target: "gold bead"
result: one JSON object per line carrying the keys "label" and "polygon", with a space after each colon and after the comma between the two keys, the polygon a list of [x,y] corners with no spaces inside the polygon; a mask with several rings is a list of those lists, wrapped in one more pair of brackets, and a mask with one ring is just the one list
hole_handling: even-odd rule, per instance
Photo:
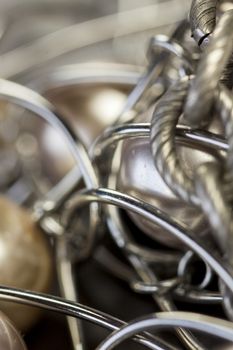
{"label": "gold bead", "polygon": [[[29,212],[19,207],[3,196],[0,196],[0,284],[39,292],[47,292],[48,290],[51,278],[51,259],[48,246],[43,234],[33,221]],[[0,309],[4,311],[12,320],[20,330],[26,330],[35,323],[39,315],[39,309],[17,304],[16,303],[0,301]]]}

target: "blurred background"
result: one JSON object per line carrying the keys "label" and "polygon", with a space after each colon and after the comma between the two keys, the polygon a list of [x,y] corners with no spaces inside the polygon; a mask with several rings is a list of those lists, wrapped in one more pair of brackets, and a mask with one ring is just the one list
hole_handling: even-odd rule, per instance
{"label": "blurred background", "polygon": [[[47,97],[56,106],[63,116],[73,121],[79,118],[78,127],[82,140],[88,147],[96,136],[117,117],[128,95],[147,65],[146,55],[148,43],[151,37],[159,33],[169,35],[177,23],[186,18],[190,5],[190,0],[29,0],[0,0],[0,76],[31,87]],[[0,178],[9,182],[0,181],[2,191],[19,203],[29,207],[39,196],[43,195],[71,169],[73,164],[64,144],[59,141],[54,148],[56,134],[44,124],[18,108],[2,104],[0,110]],[[145,296],[139,298],[122,282],[117,281],[92,259],[76,266],[76,279],[81,302],[126,320],[154,310],[154,303]],[[42,314],[39,322],[23,335],[29,350],[65,350],[72,350],[65,318],[49,312]],[[84,324],[84,337],[86,341],[87,349],[93,349],[107,333],[95,326]],[[93,124],[93,118],[100,121],[103,111],[107,119],[105,123]],[[58,293],[55,280],[52,292]],[[83,123],[83,118],[89,118],[89,123]],[[24,174],[23,180],[19,174]]]}
{"label": "blurred background", "polygon": [[72,1],[44,0],[38,1],[20,0],[16,1],[4,0],[0,4],[1,13],[0,22],[0,30],[1,40],[0,44],[1,62],[0,72],[2,77],[13,77],[18,79],[41,68],[48,68],[63,64],[98,61],[123,63],[141,65],[145,64],[146,45],[150,37],[158,33],[169,33],[174,25],[186,16],[190,5],[190,0],[109,0],[102,0],[96,1],[86,0]]}

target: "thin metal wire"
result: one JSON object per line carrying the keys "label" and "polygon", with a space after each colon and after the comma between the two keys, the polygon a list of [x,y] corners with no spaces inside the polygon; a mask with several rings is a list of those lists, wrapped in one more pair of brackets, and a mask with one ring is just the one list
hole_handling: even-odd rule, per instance
{"label": "thin metal wire", "polygon": [[[51,201],[49,195],[39,208],[42,226],[61,235],[57,242],[57,267],[64,296],[75,299],[75,287],[72,277],[72,263],[66,249],[66,235],[72,220],[76,218],[76,211],[87,204],[91,205],[91,218],[87,238],[87,249],[83,256],[87,256],[94,244],[95,232],[99,222],[99,203],[108,204],[103,209],[101,220],[106,221],[109,232],[115,243],[128,260],[129,267],[121,264],[110,256],[105,254],[97,259],[102,264],[109,260],[109,270],[116,276],[126,281],[136,293],[150,294],[161,310],[170,312],[154,314],[143,319],[127,324],[115,318],[82,305],[59,298],[0,286],[0,299],[32,305],[80,318],[117,332],[106,339],[97,349],[110,349],[115,345],[136,332],[149,328],[176,327],[176,331],[186,348],[193,350],[204,350],[204,346],[186,328],[203,331],[233,341],[233,327],[232,323],[201,315],[175,311],[174,299],[180,299],[195,303],[217,304],[223,303],[229,318],[233,316],[233,225],[230,202],[233,198],[233,101],[229,90],[222,86],[219,82],[233,49],[233,11],[227,11],[216,24],[216,0],[194,0],[191,9],[191,27],[194,37],[202,47],[208,45],[199,62],[195,78],[186,76],[171,87],[156,105],[151,124],[132,124],[118,125],[108,129],[98,138],[88,153],[72,130],[62,120],[56,113],[52,105],[30,90],[13,83],[0,80],[0,97],[34,112],[55,127],[66,141],[81,171],[71,175],[72,185],[69,179],[53,189],[53,198],[59,198],[58,203]],[[161,176],[170,188],[184,200],[200,207],[209,220],[211,231],[223,253],[227,253],[227,261],[219,257],[217,251],[213,251],[189,230],[185,228],[159,209],[133,197],[116,191],[116,175],[118,171],[121,152],[121,141],[131,137],[146,137],[151,136],[151,147],[156,166]],[[184,69],[177,68],[176,77],[192,73],[196,69],[192,51],[187,51],[183,42],[187,27],[187,21],[177,27],[171,38],[154,37],[151,42],[151,51],[156,47],[162,47],[163,53],[156,58],[153,53],[147,73],[140,81],[128,99],[124,110],[119,120],[125,121],[126,112],[132,111],[154,79],[166,75],[165,68],[172,66],[171,53],[180,58]],[[137,244],[120,214],[120,209],[131,211],[159,226],[181,241],[187,248],[184,259],[176,250],[170,254],[166,251],[158,251]],[[190,178],[184,171],[176,151],[177,143],[207,152],[223,164],[222,170],[215,162],[202,164],[194,173],[194,177]],[[186,126],[176,126],[184,110],[188,122],[193,125],[203,125],[208,123],[213,111],[219,115],[225,127],[226,141],[222,136],[213,134],[205,130],[193,130]],[[193,251],[206,265],[206,273],[200,287],[187,284],[187,267],[192,257]],[[147,333],[133,337],[136,342],[155,350],[176,350],[176,348]],[[157,271],[150,266],[156,263],[160,266],[179,267],[178,275],[164,280],[157,277]],[[220,280],[220,292],[213,292],[206,290],[214,271]],[[86,188],[67,199],[73,187],[83,177]],[[79,342],[81,330],[77,327],[77,323],[69,318],[70,329],[74,324],[73,343]],[[226,82],[230,84],[232,71],[230,65],[226,68]],[[106,175],[102,176],[101,163],[106,155]],[[109,146],[117,145],[113,158]],[[59,206],[61,217],[56,221],[55,215]],[[154,96],[153,102],[157,101],[160,96]],[[164,91],[168,87],[164,82]]]}
{"label": "thin metal wire", "polygon": [[[179,58],[183,61],[184,71],[189,74],[193,72],[194,62],[190,53],[176,41],[183,39],[185,34],[187,30],[187,21],[182,21],[176,28],[170,38],[163,36],[157,36],[151,39],[148,50],[149,54],[149,64],[147,70],[144,75],[140,78],[137,84],[129,95],[127,99],[126,103],[116,123],[118,124],[123,123],[127,123],[134,120],[136,116],[136,114],[132,112],[138,102],[142,97],[146,89],[159,78],[165,67],[169,69],[169,63],[171,66],[170,54],[172,54]],[[164,52],[163,52],[158,55],[155,54],[156,49],[162,47]]]}
{"label": "thin metal wire", "polygon": [[[178,266],[177,275],[183,280],[185,280],[185,276],[188,276],[187,270],[190,263],[195,257],[192,251],[187,251],[184,255],[180,260]],[[213,276],[212,270],[210,269],[209,264],[208,266],[205,262],[205,267],[206,271],[203,278],[202,282],[197,285],[196,286],[197,289],[203,289],[207,287],[211,280]],[[187,284],[187,281],[186,284],[186,288],[188,288]],[[191,289],[191,285],[189,288],[190,289]]]}
{"label": "thin metal wire", "polygon": [[[131,236],[125,225],[122,220],[119,214],[119,208],[115,206],[107,206],[106,211],[107,216],[106,221],[111,235],[116,244],[124,252],[127,259],[137,274],[139,279],[141,279],[144,283],[153,284],[160,283],[156,275],[145,261],[138,255],[129,250],[129,243],[132,242]],[[192,350],[197,349],[201,350],[203,347],[197,339],[189,332],[180,328],[176,329],[176,333],[181,341],[187,348]],[[116,189],[116,183],[117,179],[115,170],[120,168],[119,167],[121,148],[121,144],[119,144],[116,150],[112,159],[111,169],[108,178],[107,183],[109,188]],[[174,311],[176,308],[171,298],[167,294],[157,293],[153,293],[152,298],[162,311]],[[141,247],[133,242],[134,246],[141,248]]]}
{"label": "thin metal wire", "polygon": [[[99,326],[113,331],[118,329],[126,323],[112,316],[81,304],[77,303],[51,295],[22,290],[10,287],[0,286],[0,299],[6,301],[18,303],[42,308],[48,310],[57,312],[66,315],[79,318],[90,322]],[[148,333],[144,333],[146,334],[134,336],[133,340],[151,349],[156,350],[177,350],[175,347],[171,346],[165,342],[154,336]]]}
{"label": "thin metal wire", "polygon": [[95,350],[110,350],[123,341],[137,332],[150,329],[165,329],[173,327],[182,327],[189,328],[194,330],[203,332],[208,334],[217,336],[226,340],[233,341],[233,324],[228,321],[222,320],[218,318],[207,316],[200,314],[184,312],[171,312],[169,313],[164,312],[160,313],[157,313],[144,317],[138,319],[121,328],[120,330],[113,333],[100,344]]}
{"label": "thin metal wire", "polygon": [[231,274],[228,269],[223,260],[216,256],[216,254],[212,251],[210,252],[208,247],[204,247],[204,244],[196,237],[192,239],[191,233],[187,234],[186,230],[180,225],[169,217],[163,212],[155,207],[133,197],[113,190],[100,188],[99,189],[87,190],[81,192],[73,196],[66,204],[62,217],[62,221],[65,227],[68,222],[69,222],[71,217],[77,209],[77,208],[93,201],[97,201],[102,203],[115,205],[126,210],[131,210],[149,220],[155,224],[159,225],[176,237],[208,264],[224,282],[233,293],[233,280]]}
{"label": "thin metal wire", "polygon": [[[196,193],[194,182],[185,172],[179,159],[176,150],[174,134],[176,125],[182,112],[183,104],[185,100],[186,94],[190,81],[188,77],[183,79],[175,85],[160,99],[160,101],[155,108],[151,124],[151,147],[156,167],[162,177],[168,186],[179,196],[184,200],[199,206],[201,204],[199,198]],[[219,113],[221,118],[225,124],[226,130],[226,136],[232,144],[232,135],[230,127],[230,123],[233,113],[232,102],[225,89],[221,85],[219,96],[221,96],[221,101],[216,96],[216,106],[221,105],[221,110],[218,108]],[[229,187],[226,187],[225,193],[229,199],[231,195],[229,192]],[[232,155],[231,151],[229,149],[227,159]],[[218,153],[215,153],[216,159],[220,160]]]}
{"label": "thin metal wire", "polygon": [[[45,99],[35,92],[18,84],[0,79],[0,98],[16,104],[35,114],[47,122],[58,131],[66,142],[74,158],[78,164],[86,185],[88,187],[98,186],[98,179],[95,172],[86,150],[76,134],[73,131],[55,112],[54,107]],[[98,226],[99,219],[98,212],[98,206],[94,205],[90,206],[90,221],[89,234],[87,237],[87,241],[85,249],[83,249],[82,254],[85,256],[89,254],[93,246],[96,234],[96,229]],[[68,320],[68,322],[71,334],[73,334],[73,347],[77,347],[76,340],[80,343],[82,336],[81,324]],[[61,284],[61,288],[65,290],[65,286],[63,284],[63,279],[60,279]],[[74,291],[75,288],[71,279],[70,284]],[[81,257],[81,251],[80,252]]]}

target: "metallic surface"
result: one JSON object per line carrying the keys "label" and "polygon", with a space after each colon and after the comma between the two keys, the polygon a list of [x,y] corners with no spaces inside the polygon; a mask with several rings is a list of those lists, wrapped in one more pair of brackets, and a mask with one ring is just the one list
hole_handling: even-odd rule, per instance
{"label": "metallic surface", "polygon": [[198,43],[200,45],[201,45],[204,39],[210,35],[213,31],[215,27],[216,21],[216,8],[217,0],[206,0],[208,1],[200,0],[193,0],[192,3],[190,11],[190,22],[191,26],[192,34],[194,38]]}
{"label": "metallic surface", "polygon": [[[64,299],[46,294],[36,293],[18,289],[0,286],[0,299],[2,300],[34,306],[53,311],[66,315],[86,320],[95,324],[101,327],[103,327],[112,331],[118,329],[126,323],[114,317],[100,311],[97,311],[89,307]],[[148,333],[141,335],[137,335],[132,339],[146,346],[151,349],[158,350],[175,350],[177,349],[169,345],[150,334]]]}
{"label": "metallic surface", "polygon": [[[51,253],[49,250],[48,245],[43,234],[33,221],[29,213],[2,196],[0,199],[0,210],[1,214],[0,227],[0,283],[9,286],[27,289],[39,292],[48,292],[52,277],[52,270]],[[0,307],[13,321],[20,330],[26,330],[34,325],[39,316],[38,309],[24,307],[7,303],[1,303]]]}
{"label": "metallic surface", "polygon": [[[214,94],[224,69],[233,51],[233,10],[229,10],[222,15],[210,41],[208,46],[202,56],[198,65],[196,76],[191,84],[185,107],[185,118],[189,124],[196,127],[203,126],[210,121],[212,113],[211,109],[214,103]],[[232,66],[231,68],[231,75],[232,73]]]}
{"label": "metallic surface", "polygon": [[170,313],[160,313],[145,317],[135,321],[125,326],[120,330],[115,332],[111,335],[98,346],[96,350],[109,350],[113,349],[116,345],[120,344],[122,341],[135,334],[135,332],[148,330],[149,329],[155,329],[181,326],[183,327],[201,331],[201,332],[205,332],[210,335],[214,334],[226,340],[233,341],[233,326],[231,322],[200,314],[195,314],[184,312],[174,312]]}

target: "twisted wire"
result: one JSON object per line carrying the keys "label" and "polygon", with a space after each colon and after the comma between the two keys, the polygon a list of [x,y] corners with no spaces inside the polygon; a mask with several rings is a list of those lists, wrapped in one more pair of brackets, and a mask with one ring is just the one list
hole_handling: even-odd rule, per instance
{"label": "twisted wire", "polygon": [[[151,148],[156,168],[168,186],[180,197],[187,202],[190,202],[196,205],[200,205],[200,200],[196,194],[193,180],[185,172],[177,154],[174,136],[176,125],[182,112],[182,107],[184,103],[186,94],[190,83],[189,78],[185,78],[172,87],[160,100],[154,111],[151,123]],[[232,180],[233,162],[233,108],[232,97],[226,88],[220,86],[216,93],[215,102],[216,110],[220,115],[221,120],[224,124],[226,137],[229,143],[229,147],[227,151],[226,166],[224,169],[224,181],[222,185],[224,193],[230,201],[232,197],[232,191],[231,191],[233,179]]]}
{"label": "twisted wire", "polygon": [[233,10],[229,10],[223,14],[218,23],[209,44],[206,49],[198,65],[196,76],[190,88],[184,111],[185,111],[184,115],[189,124],[196,127],[198,126],[202,126],[208,123],[213,113],[212,109],[214,101],[215,92],[221,76],[233,50]]}
{"label": "twisted wire", "polygon": [[[187,21],[181,21],[175,29],[170,38],[164,36],[158,35],[154,37],[150,40],[148,51],[149,61],[149,65],[145,73],[139,80],[137,84],[130,93],[117,121],[117,124],[122,123],[127,123],[134,120],[138,114],[132,113],[138,102],[139,102],[147,88],[149,88],[153,82],[154,84],[164,70],[172,66],[172,62],[170,58],[171,54],[175,55],[175,56],[180,58],[183,62],[185,74],[190,74],[190,72],[193,72],[194,64],[191,53],[181,45],[178,42],[183,40],[187,29]],[[164,52],[161,52],[159,55],[154,53],[157,51],[155,50],[161,47]]]}
{"label": "twisted wire", "polygon": [[212,33],[215,27],[216,21],[216,8],[217,0],[193,0],[191,5],[190,14],[190,23],[192,34],[195,40],[197,41],[198,45],[201,45],[204,39],[209,36],[210,33]]}
{"label": "twisted wire", "polygon": [[151,122],[151,146],[152,154],[154,159],[155,165],[161,176],[169,187],[180,197],[187,202],[190,202],[198,205],[199,203],[198,197],[196,196],[193,181],[184,171],[177,155],[175,141],[175,131],[176,125],[182,112],[183,105],[186,97],[187,91],[190,81],[188,77],[186,77],[170,88],[166,94],[161,98],[154,111]]}
{"label": "twisted wire", "polygon": [[[176,284],[181,282],[178,277],[160,282],[144,258],[147,252],[129,240],[121,222],[118,228],[122,232],[120,249],[125,252],[141,281],[137,281],[130,286],[137,292],[150,293],[163,311],[169,309],[170,313],[156,313],[157,321],[154,317],[124,326],[123,322],[89,308],[57,298],[9,288],[0,287],[0,299],[10,300],[38,306],[91,321],[112,330],[119,330],[97,349],[110,349],[113,345],[139,330],[149,327],[190,327],[196,330],[203,330],[210,334],[214,333],[233,342],[232,324],[216,319],[185,313],[171,312],[175,307],[171,296],[186,297],[190,301],[224,302],[228,306],[227,292],[233,294],[233,279],[232,275],[233,257],[233,225],[229,204],[233,191],[233,101],[229,92],[218,83],[223,72],[223,82],[232,86],[232,61],[228,62],[233,46],[233,11],[229,11],[220,19],[209,45],[199,64],[196,78],[192,81],[190,77],[186,77],[172,87],[155,108],[150,129],[149,124],[117,126],[106,131],[97,141],[88,155],[85,149],[67,125],[64,124],[44,99],[41,103],[35,103],[33,98],[28,100],[21,96],[28,94],[33,97],[28,89],[14,93],[19,87],[0,80],[0,96],[28,108],[44,118],[63,133],[75,158],[81,165],[81,171],[87,189],[72,196],[63,208],[61,222],[65,232],[77,208],[89,203],[95,215],[91,223],[92,227],[97,226],[98,222],[97,206],[93,207],[93,202],[116,205],[115,212],[106,209],[105,213],[112,236],[120,208],[133,211],[169,232],[202,258],[217,274],[224,283],[224,287],[229,289],[221,294],[205,291],[200,295],[194,290],[188,291]],[[151,134],[151,147],[156,166],[163,179],[174,192],[183,199],[201,207],[208,218],[215,238],[224,253],[227,252],[230,266],[207,248],[195,237],[167,215],[158,209],[144,202],[116,191],[100,188],[101,178],[92,166],[91,159],[103,156],[106,149],[113,143],[129,137],[140,137]],[[214,151],[226,151],[227,156],[222,173],[215,163],[201,165],[197,170],[193,179],[186,174],[176,152],[176,139],[183,142],[188,140],[193,145]],[[193,35],[200,46],[214,29],[216,17],[216,0],[197,0],[193,2],[190,16]],[[228,143],[222,138],[205,131],[191,130],[187,127],[176,127],[184,108],[188,89],[190,89],[185,109],[185,116],[192,125],[203,125],[207,122],[212,111],[218,111],[223,122]],[[134,340],[154,350],[176,350],[175,348],[147,333],[135,336]],[[184,48],[171,40],[158,43],[164,48],[185,60],[188,67],[187,74],[192,71],[193,63]],[[177,331],[187,348],[203,350],[203,346],[186,329],[178,328]],[[153,69],[145,82],[149,84],[153,76]],[[164,63],[159,69],[163,73]],[[144,85],[139,92],[143,92],[146,85]],[[170,295],[163,295],[169,291]]]}

